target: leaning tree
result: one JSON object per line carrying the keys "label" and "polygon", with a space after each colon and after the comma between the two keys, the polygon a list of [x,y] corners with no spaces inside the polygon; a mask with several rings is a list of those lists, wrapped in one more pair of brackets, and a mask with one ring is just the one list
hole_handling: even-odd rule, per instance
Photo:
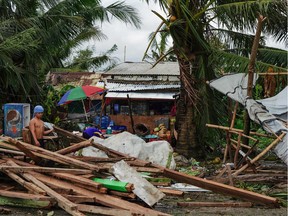
{"label": "leaning tree", "polygon": [[[163,25],[173,40],[173,48],[179,64],[181,85],[180,92],[180,98],[177,105],[177,118],[176,127],[178,130],[178,135],[177,150],[185,155],[200,156],[202,148],[207,140],[211,140],[215,139],[207,131],[205,124],[209,122],[215,122],[221,106],[220,102],[215,100],[215,98],[205,81],[213,79],[222,72],[248,72],[249,55],[254,38],[253,33],[256,28],[258,14],[268,17],[263,30],[266,35],[272,36],[277,42],[283,42],[287,40],[287,2],[283,0],[251,0],[247,1],[235,0],[153,0],[154,3],[159,3],[160,7],[166,12],[167,17],[163,17],[158,13],[153,11],[162,21],[156,32],[163,31]],[[265,46],[265,37],[261,38],[258,60],[255,65],[259,71],[265,71],[270,65],[276,70],[284,70],[288,64],[286,59],[282,65],[276,60],[285,59],[286,51],[273,49]],[[150,0],[144,0],[149,4]]]}

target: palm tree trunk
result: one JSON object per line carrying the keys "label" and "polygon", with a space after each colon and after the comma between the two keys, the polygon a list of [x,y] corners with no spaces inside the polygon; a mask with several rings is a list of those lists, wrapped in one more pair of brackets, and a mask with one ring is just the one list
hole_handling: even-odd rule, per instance
{"label": "palm tree trunk", "polygon": [[[179,58],[178,59],[180,70],[181,82],[180,97],[177,102],[176,125],[176,129],[178,133],[177,145],[175,151],[187,157],[192,156],[196,158],[200,155],[199,152],[199,146],[197,142],[196,123],[195,118],[194,120],[197,98],[195,102],[195,98],[199,97],[197,95],[191,96],[192,89],[195,84],[191,74],[191,64],[189,61]],[[191,98],[194,98],[194,99],[193,102],[191,102]],[[195,92],[193,94],[197,91],[194,89]],[[189,89],[187,92],[187,88]],[[190,96],[189,94],[190,91]]]}

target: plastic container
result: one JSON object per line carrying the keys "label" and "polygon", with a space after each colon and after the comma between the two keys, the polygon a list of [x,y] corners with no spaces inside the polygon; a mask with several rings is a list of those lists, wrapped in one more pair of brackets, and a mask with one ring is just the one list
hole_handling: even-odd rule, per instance
{"label": "plastic container", "polygon": [[97,126],[99,124],[102,129],[106,129],[109,125],[110,121],[110,117],[106,115],[107,116],[102,116],[101,125],[100,125],[100,117],[101,116],[97,116],[94,118],[94,122]]}
{"label": "plastic container", "polygon": [[110,127],[113,127],[115,124],[113,120],[111,120],[109,124]]}
{"label": "plastic container", "polygon": [[109,125],[106,130],[106,134],[112,134],[112,129]]}

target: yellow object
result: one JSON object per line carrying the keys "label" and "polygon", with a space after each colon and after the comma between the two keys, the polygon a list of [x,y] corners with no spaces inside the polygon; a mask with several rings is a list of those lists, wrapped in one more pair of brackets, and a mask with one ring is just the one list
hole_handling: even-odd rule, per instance
{"label": "yellow object", "polygon": [[159,129],[161,128],[157,127],[155,129],[154,127],[154,132],[157,132],[161,130]]}
{"label": "yellow object", "polygon": [[211,162],[214,164],[219,164],[221,161],[222,160],[218,157],[217,157]]}

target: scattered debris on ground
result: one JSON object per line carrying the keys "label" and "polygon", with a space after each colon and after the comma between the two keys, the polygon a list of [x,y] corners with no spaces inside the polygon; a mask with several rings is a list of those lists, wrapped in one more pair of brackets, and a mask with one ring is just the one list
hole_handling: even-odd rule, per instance
{"label": "scattered debris on ground", "polygon": [[[218,193],[233,197],[240,198],[240,201],[229,202],[197,201],[177,202],[177,206],[210,206],[249,207],[258,204],[273,208],[280,207],[279,199],[232,186],[237,179],[262,179],[273,175],[261,166],[251,169],[247,167],[238,173],[227,164],[214,179],[201,178],[161,166],[149,161],[143,160],[102,145],[92,140],[88,140],[60,128],[55,127],[55,131],[65,139],[70,141],[70,146],[53,152],[6,136],[0,137],[0,170],[1,174],[0,199],[0,205],[7,206],[47,209],[57,205],[71,215],[84,215],[84,213],[92,213],[106,215],[170,215],[157,210],[159,204],[165,195],[176,197],[183,196],[182,189],[186,187],[186,191],[192,190]],[[82,156],[79,151],[92,147],[105,153],[105,157]],[[189,169],[201,170],[199,165],[194,159],[186,160],[179,156],[181,160],[188,164],[192,165]],[[287,172],[273,169],[274,176],[281,177],[282,181],[287,180]],[[227,185],[220,182],[229,183],[232,185]],[[178,185],[173,183],[186,183]],[[205,171],[201,174],[205,176]],[[248,173],[254,171],[258,173]]]}

